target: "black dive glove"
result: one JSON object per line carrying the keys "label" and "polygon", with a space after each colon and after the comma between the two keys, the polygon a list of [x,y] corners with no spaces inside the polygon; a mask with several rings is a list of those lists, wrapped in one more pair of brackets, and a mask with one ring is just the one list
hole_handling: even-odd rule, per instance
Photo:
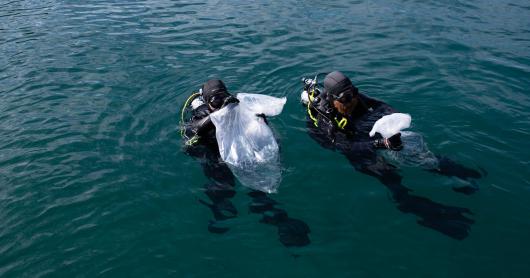
{"label": "black dive glove", "polygon": [[231,103],[239,103],[239,101],[236,97],[232,96],[229,96],[225,98],[221,107],[222,108]]}
{"label": "black dive glove", "polygon": [[373,143],[374,147],[376,148],[380,148],[389,149],[395,151],[400,151],[403,147],[401,139],[401,135],[402,134],[398,133],[387,139],[383,138],[379,139],[376,139]]}

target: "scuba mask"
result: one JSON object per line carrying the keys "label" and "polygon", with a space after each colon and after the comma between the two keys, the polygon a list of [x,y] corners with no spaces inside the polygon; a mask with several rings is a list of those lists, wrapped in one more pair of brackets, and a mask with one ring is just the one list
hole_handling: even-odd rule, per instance
{"label": "scuba mask", "polygon": [[216,109],[220,109],[222,106],[227,96],[227,94],[221,93],[220,94],[216,94],[210,97],[208,101],[208,103],[212,108]]}
{"label": "scuba mask", "polygon": [[353,93],[352,90],[346,90],[337,95],[332,95],[332,98],[337,101],[344,104],[350,103],[354,98],[357,95]]}
{"label": "scuba mask", "polygon": [[222,81],[217,79],[212,79],[203,84],[201,90],[201,94],[203,99],[205,103],[209,104],[211,107],[216,109],[221,107],[223,102],[224,98],[229,95],[226,87]]}

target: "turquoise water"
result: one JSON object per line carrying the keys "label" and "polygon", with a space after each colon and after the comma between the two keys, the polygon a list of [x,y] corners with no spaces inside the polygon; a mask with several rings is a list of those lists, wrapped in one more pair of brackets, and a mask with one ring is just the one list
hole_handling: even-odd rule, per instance
{"label": "turquoise water", "polygon": [[[133,276],[226,277],[528,277],[529,273],[530,197],[530,3],[524,0],[430,1],[216,1],[14,1],[0,1],[0,276],[11,277]],[[386,187],[373,178],[355,171],[343,155],[321,148],[306,132],[304,108],[299,104],[300,78],[334,70],[346,72],[363,92],[413,116],[413,130],[422,134],[431,151],[487,174],[476,182],[480,190],[468,196],[451,190],[467,183],[411,167],[402,167],[403,184],[417,195],[441,204],[466,208],[473,213],[468,237],[458,240],[418,224],[418,216],[400,211]],[[289,98],[282,115],[269,120],[281,144],[283,180],[278,193],[272,196],[289,215],[306,223],[311,231],[308,246],[286,248],[278,239],[278,228],[260,222],[261,215],[249,212],[249,190],[238,184],[232,202],[240,213],[222,224],[230,229],[224,234],[209,233],[207,226],[213,214],[197,200],[206,200],[203,187],[208,181],[198,161],[184,153],[178,133],[178,112],[186,97],[206,79],[222,77],[231,91],[260,93]]]}

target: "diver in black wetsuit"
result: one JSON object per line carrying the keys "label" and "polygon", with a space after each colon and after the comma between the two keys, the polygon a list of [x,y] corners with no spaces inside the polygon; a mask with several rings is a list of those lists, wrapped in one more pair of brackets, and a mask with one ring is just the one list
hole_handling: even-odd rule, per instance
{"label": "diver in black wetsuit", "polygon": [[[205,187],[205,192],[211,203],[199,200],[203,204],[210,208],[213,214],[214,220],[209,222],[208,230],[213,233],[226,233],[229,228],[221,226],[221,221],[236,217],[237,210],[230,200],[235,194],[235,177],[227,166],[221,159],[215,135],[215,126],[211,121],[209,115],[230,103],[237,103],[238,101],[235,97],[229,94],[227,88],[221,80],[209,80],[201,87],[201,92],[191,96],[186,103],[184,109],[192,98],[202,98],[203,103],[193,109],[191,118],[184,126],[184,136],[186,140],[186,153],[199,159],[204,172],[210,181]],[[278,203],[269,197],[266,193],[253,190],[247,194],[253,199],[249,209],[251,213],[263,214],[260,222],[278,227],[279,240],[286,246],[304,246],[310,243],[308,235],[310,231],[308,225],[301,220],[290,218],[284,210],[276,207]]]}
{"label": "diver in black wetsuit", "polygon": [[[398,172],[396,167],[385,161],[383,157],[377,155],[377,149],[387,149],[398,151],[402,149],[402,141],[399,133],[387,139],[378,136],[375,140],[369,137],[369,133],[375,122],[383,116],[398,112],[385,103],[368,97],[360,92],[346,76],[336,70],[325,77],[323,92],[315,81],[308,79],[304,79],[305,85],[304,89],[308,94],[308,127],[311,136],[324,147],[338,151],[345,155],[355,169],[365,174],[375,177],[389,189],[398,209],[406,213],[412,213],[419,217],[418,223],[438,231],[456,239],[463,239],[468,236],[470,225],[475,222],[464,214],[472,214],[467,208],[448,206],[434,202],[427,198],[410,194],[411,190],[402,185],[401,181],[402,177]],[[481,174],[476,171],[457,164],[446,158],[438,157],[438,168],[426,170],[448,176],[455,176],[463,179],[480,178]],[[475,190],[454,189],[459,192],[468,193]]]}
{"label": "diver in black wetsuit", "polygon": [[359,91],[346,76],[339,72],[335,71],[327,75],[324,81],[324,92],[317,96],[313,96],[309,112],[314,126],[325,132],[325,136],[330,143],[334,143],[348,142],[347,146],[341,146],[349,148],[349,151],[362,152],[371,152],[377,148],[385,148],[395,150],[401,150],[402,144],[399,133],[388,139],[381,138],[374,140],[369,138],[368,133],[376,121],[383,116],[397,112],[393,108],[382,102],[368,97],[359,93]]}

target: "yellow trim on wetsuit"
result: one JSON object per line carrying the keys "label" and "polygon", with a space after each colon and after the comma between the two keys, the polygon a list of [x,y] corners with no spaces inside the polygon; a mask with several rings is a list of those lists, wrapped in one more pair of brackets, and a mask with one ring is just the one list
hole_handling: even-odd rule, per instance
{"label": "yellow trim on wetsuit", "polygon": [[312,103],[314,100],[315,89],[313,88],[312,88],[310,96],[308,93],[308,101],[307,108],[308,114],[310,118],[315,126],[316,127],[318,127],[318,119],[312,115],[310,107],[312,104]]}
{"label": "yellow trim on wetsuit", "polygon": [[[317,126],[318,128],[318,119],[314,116],[312,115],[310,107],[312,104],[315,98],[314,99],[315,89],[313,88],[312,87],[311,94],[308,94],[308,103],[307,108],[308,114],[312,121],[316,128]],[[336,118],[334,118],[337,125],[340,129],[344,129],[347,126],[348,122],[347,118],[343,117],[342,117],[340,121],[335,117]],[[314,108],[317,109],[319,108]]]}
{"label": "yellow trim on wetsuit", "polygon": [[335,121],[337,124],[339,128],[344,129],[346,126],[348,122],[348,121],[345,117],[341,117],[343,118],[339,121],[335,116]]}

